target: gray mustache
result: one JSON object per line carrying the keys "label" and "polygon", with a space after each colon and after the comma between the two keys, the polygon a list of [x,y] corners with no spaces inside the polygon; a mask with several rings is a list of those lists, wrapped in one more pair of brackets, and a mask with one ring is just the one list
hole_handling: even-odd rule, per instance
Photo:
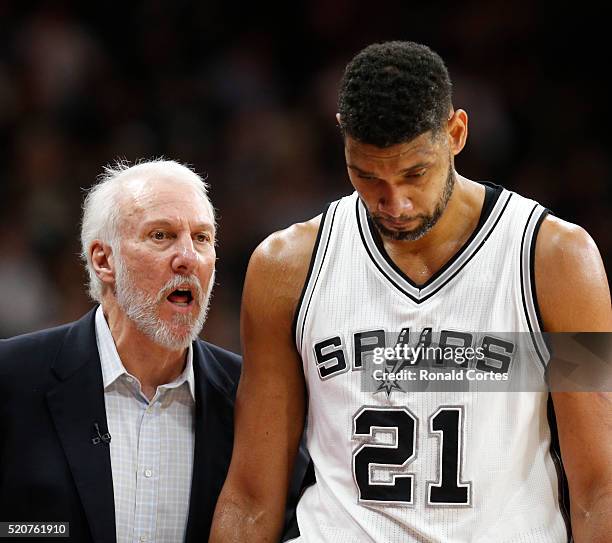
{"label": "gray mustache", "polygon": [[166,298],[168,292],[171,292],[182,286],[188,285],[192,290],[193,298],[201,304],[203,295],[200,280],[195,276],[190,276],[174,275],[160,290],[157,299],[158,304]]}

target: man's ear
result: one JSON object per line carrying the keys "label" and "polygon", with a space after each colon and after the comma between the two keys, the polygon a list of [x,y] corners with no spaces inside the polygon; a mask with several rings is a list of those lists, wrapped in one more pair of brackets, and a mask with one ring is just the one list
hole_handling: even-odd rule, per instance
{"label": "man's ear", "polygon": [[467,113],[461,109],[456,109],[451,115],[448,121],[448,133],[450,150],[453,156],[459,154],[465,145],[468,133],[468,120]]}
{"label": "man's ear", "polygon": [[95,240],[90,246],[90,256],[93,268],[98,278],[105,284],[114,284],[115,280],[115,273],[114,258],[111,246],[99,240]]}

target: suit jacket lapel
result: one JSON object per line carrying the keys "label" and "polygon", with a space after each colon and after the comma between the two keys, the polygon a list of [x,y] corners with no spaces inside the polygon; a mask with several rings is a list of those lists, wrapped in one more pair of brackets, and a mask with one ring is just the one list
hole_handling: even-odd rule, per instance
{"label": "suit jacket lapel", "polygon": [[209,533],[213,515],[219,493],[223,485],[231,458],[233,443],[233,403],[231,399],[231,391],[225,389],[224,385],[213,373],[206,359],[213,356],[205,346],[196,341],[194,345],[194,374],[196,386],[195,449],[188,522],[185,541],[189,543],[201,542],[203,537]]}
{"label": "suit jacket lapel", "polygon": [[92,440],[95,434],[94,422],[98,423],[102,431],[107,428],[101,368],[95,336],[95,309],[74,324],[69,331],[53,365],[53,369],[61,383],[47,394],[47,402],[70,467],[95,543],[112,543],[116,542],[114,500],[109,445],[103,442],[93,445]]}

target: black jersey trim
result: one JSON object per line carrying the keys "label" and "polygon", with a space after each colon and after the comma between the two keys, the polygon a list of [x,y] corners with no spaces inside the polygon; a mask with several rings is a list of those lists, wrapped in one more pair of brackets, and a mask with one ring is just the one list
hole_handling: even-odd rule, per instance
{"label": "black jersey trim", "polygon": [[[422,285],[418,286],[413,283],[392,260],[384,249],[382,241],[370,219],[364,204],[357,197],[356,204],[356,217],[359,233],[367,253],[378,270],[395,288],[415,303],[419,304],[424,302],[436,294],[462,271],[467,264],[471,261],[487,241],[501,219],[509,203],[513,193],[505,191],[501,187],[487,183],[486,185],[492,188],[487,191],[494,200],[489,200],[491,206],[485,210],[485,203],[477,227],[463,246],[429,281]],[[384,269],[381,260],[391,267],[401,281],[396,280]],[[377,250],[375,254],[369,245],[365,230],[367,225],[369,236]],[[474,244],[479,234],[482,238],[477,246]],[[458,262],[463,254],[469,254],[462,262]],[[425,294],[421,294],[426,288],[433,289]],[[364,225],[363,214],[367,217]],[[403,286],[401,282],[407,283]]]}
{"label": "black jersey trim", "polygon": [[[519,265],[520,275],[521,299],[525,316],[532,342],[542,366],[546,370],[547,362],[549,355],[548,348],[541,334],[542,329],[537,317],[533,318],[537,313],[537,303],[535,295],[535,280],[533,276],[533,258],[535,245],[536,229],[541,224],[542,216],[536,219],[534,229],[530,232],[530,228],[533,223],[534,214],[538,211],[544,216],[548,211],[535,202],[525,224],[521,240],[520,251],[520,261]],[[529,277],[524,276],[529,273]]]}
{"label": "black jersey trim", "polygon": [[[312,300],[313,294],[321,272],[328,250],[339,201],[337,201],[329,205],[323,217],[322,216],[316,243],[311,258],[311,268],[304,286],[303,294],[304,298],[306,293],[310,287],[310,292],[301,323],[301,328],[299,338],[297,334],[297,325],[299,324],[300,314],[304,301],[302,298],[296,308],[296,312],[294,317],[296,325],[295,333],[294,335],[299,352],[301,353],[304,331],[308,313]],[[317,257],[321,250],[321,240],[327,224],[327,216],[331,205],[335,205],[333,211],[329,225],[329,229],[326,235],[325,245],[314,281],[312,281],[312,275]]]}
{"label": "black jersey trim", "polygon": [[530,252],[529,259],[530,257],[530,265],[531,289],[533,302],[535,309],[538,324],[541,331],[545,330],[544,329],[541,313],[537,297],[537,292],[535,278],[535,252],[537,239],[541,225],[550,212],[549,209],[544,208],[536,223],[531,241]]}
{"label": "black jersey trim", "polygon": [[570,513],[570,500],[569,487],[560,452],[560,446],[554,406],[550,392],[547,401],[547,418],[549,426],[551,438],[551,442],[549,451],[557,473],[558,483],[559,507],[565,523],[567,535],[567,543],[573,543],[573,539]]}
{"label": "black jersey trim", "polygon": [[293,337],[296,337],[298,317],[313,270],[316,257],[320,242],[324,224],[331,202],[326,205],[326,206],[322,214],[311,256],[307,274],[298,302],[296,306],[292,323],[292,333]]}
{"label": "black jersey trim", "polygon": [[388,281],[397,289],[402,293],[408,297],[413,301],[419,304],[419,300],[406,291],[397,283],[385,273],[370,250],[366,241],[362,227],[359,215],[359,199],[357,199],[356,215],[356,219],[359,233],[364,247],[371,260],[381,274],[385,276]]}

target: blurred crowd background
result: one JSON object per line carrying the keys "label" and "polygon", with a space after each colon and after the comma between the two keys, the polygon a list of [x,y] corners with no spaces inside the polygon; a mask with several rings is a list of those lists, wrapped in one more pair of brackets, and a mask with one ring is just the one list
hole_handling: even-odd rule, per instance
{"label": "blurred crowd background", "polygon": [[468,110],[470,133],[468,146],[455,162],[460,173],[474,179],[490,180],[539,200],[561,217],[583,225],[597,241],[609,272],[612,256],[612,204],[609,114],[611,86],[605,74],[608,63],[606,19],[585,8],[576,13],[558,3],[552,13],[536,2],[469,1],[458,3],[319,0],[280,3],[273,9],[257,3],[215,2],[23,2],[4,0],[0,6],[0,338],[73,320],[92,307],[84,289],[85,275],[79,260],[79,218],[84,189],[93,183],[105,164],[120,156],[129,160],[163,156],[186,162],[208,178],[219,221],[218,272],[211,313],[202,336],[227,348],[239,350],[238,319],[243,277],[250,253],[266,235],[291,223],[312,218],[329,202],[351,190],[344,167],[342,143],[335,122],[337,84],[345,63],[366,44],[391,39],[410,39],[428,44],[446,60],[454,82],[454,104]]}

